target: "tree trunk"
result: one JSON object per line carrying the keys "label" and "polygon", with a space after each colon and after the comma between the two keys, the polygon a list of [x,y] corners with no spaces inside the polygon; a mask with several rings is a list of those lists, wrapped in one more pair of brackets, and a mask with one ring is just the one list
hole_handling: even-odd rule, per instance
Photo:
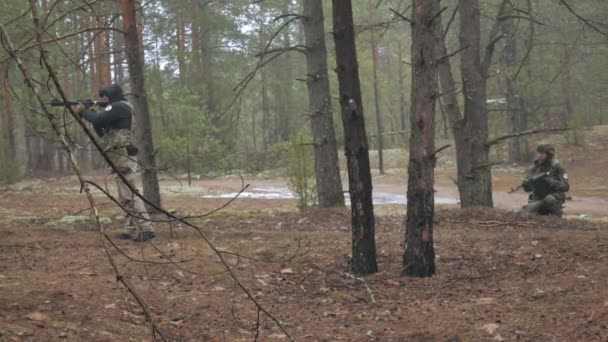
{"label": "tree trunk", "polygon": [[410,276],[425,277],[432,276],[435,272],[435,254],[433,246],[434,188],[434,167],[435,163],[434,124],[436,97],[438,93],[437,45],[441,36],[440,24],[436,14],[440,12],[439,0],[413,0],[413,19],[416,24],[412,25],[412,46],[411,50],[412,64],[410,138],[410,151],[408,171],[407,208],[405,250],[403,262],[403,273]]}
{"label": "tree trunk", "polygon": [[269,109],[268,96],[266,74],[266,72],[263,68],[260,72],[261,82],[261,89],[262,123],[262,141],[263,147],[262,147],[264,155],[266,155],[270,143],[269,138]]}
{"label": "tree trunk", "polygon": [[369,274],[377,272],[375,237],[375,227],[372,197],[372,183],[369,160],[369,150],[365,125],[358,70],[352,8],[351,0],[332,0],[333,10],[334,35],[340,102],[341,106],[345,140],[345,150],[349,179],[349,189],[351,204],[352,245],[352,271],[357,274]]}
{"label": "tree trunk", "polygon": [[[90,80],[90,90],[92,94],[96,94],[100,88],[100,84],[98,84],[98,80],[96,66],[96,61],[97,57],[95,51],[95,37],[93,31],[87,31],[87,38],[88,42],[85,46],[89,59],[88,61],[89,65],[89,71],[88,75]],[[87,19],[85,19],[87,24],[87,28],[91,28],[95,26],[90,17]]]}
{"label": "tree trunk", "polygon": [[[261,121],[262,143],[262,150],[265,157],[269,146],[271,142],[270,135],[270,121],[270,115],[268,94],[267,77],[267,71],[265,67],[260,70],[260,82],[261,110],[262,116]],[[266,38],[264,30],[264,27],[260,27],[259,36],[259,42],[260,50],[262,51],[266,43]]]}
{"label": "tree trunk", "polygon": [[572,46],[564,42],[560,63],[562,67],[560,77],[560,87],[562,100],[564,101],[564,107],[563,114],[561,120],[559,124],[562,128],[570,125],[573,118],[573,99],[570,88],[571,82],[571,52]]}
{"label": "tree trunk", "polygon": [[[110,84],[111,76],[109,59],[110,57],[108,45],[108,30],[103,31],[99,31],[95,33],[94,44],[94,49],[95,53],[97,85],[100,87]],[[107,21],[105,17],[98,17],[96,27],[107,27]]]}
{"label": "tree trunk", "polygon": [[185,43],[185,26],[183,16],[181,9],[178,7],[175,9],[176,13],[176,38],[178,67],[179,77],[181,84],[184,85],[186,78],[186,72]]}
{"label": "tree trunk", "polygon": [[[379,171],[380,175],[384,174],[383,153],[382,121],[380,111],[379,104],[380,98],[378,84],[378,48],[376,38],[376,33],[374,27],[370,31],[370,48],[372,55],[372,71],[374,95],[375,114],[377,133],[377,138],[376,136],[378,155]],[[368,0],[369,25],[373,25],[375,22],[375,9],[372,0]]]}
{"label": "tree trunk", "polygon": [[319,206],[323,208],[339,206],[344,206],[344,197],[340,174],[337,150],[337,145],[333,120],[333,111],[331,107],[331,96],[328,72],[323,9],[322,0],[306,0],[303,6],[303,13],[305,17],[302,21],[307,49],[306,59],[308,76],[307,81],[309,100],[309,107],[314,145],[316,183]]}
{"label": "tree trunk", "polygon": [[0,97],[3,109],[1,114],[3,115],[3,119],[1,123],[5,146],[2,146],[6,152],[5,156],[10,160],[15,160],[17,152],[16,151],[16,143],[14,119],[14,114],[11,97],[7,92],[1,92]]}
{"label": "tree trunk", "polygon": [[[281,71],[279,77],[279,91],[278,106],[279,110],[275,112],[277,125],[276,130],[276,138],[285,141],[289,139],[294,115],[293,94],[293,66],[291,54],[287,53],[279,57]],[[282,29],[282,44],[284,48],[290,47],[291,43],[290,29],[289,25]],[[283,0],[282,16],[284,14],[283,25],[291,18],[287,16],[290,12],[290,4],[291,0]]]}
{"label": "tree trunk", "polygon": [[[202,91],[204,91],[206,104],[207,109],[214,119],[216,118],[220,111],[220,106],[216,94],[214,82],[214,68],[212,62],[212,51],[211,46],[212,40],[210,24],[201,31],[202,42],[201,40],[201,66],[202,72],[201,77],[203,81]],[[204,12],[204,17],[206,18],[214,14],[211,13],[207,13],[208,10]]]}
{"label": "tree trunk", "polygon": [[[506,113],[507,131],[511,134],[523,131],[521,124],[521,119],[522,113],[520,97],[518,93],[513,75],[518,66],[517,61],[517,45],[515,23],[513,17],[513,7],[510,2],[505,6],[504,17],[500,22],[501,29],[505,40],[504,44],[502,57],[500,60],[500,84],[503,95],[506,100]],[[523,161],[521,149],[520,139],[518,137],[507,140],[507,150],[508,160],[511,164]]]}
{"label": "tree trunk", "polygon": [[[400,127],[402,131],[407,131],[407,121],[408,121],[406,109],[405,80],[403,56],[403,51],[404,49],[401,42],[403,40],[399,39],[397,40],[398,58],[398,73],[399,95],[399,105],[400,123],[401,121]],[[402,139],[403,143],[406,139]]]}
{"label": "tree trunk", "polygon": [[149,201],[159,206],[161,202],[155,156],[155,150],[152,135],[152,127],[145,86],[144,71],[144,59],[142,42],[137,28],[135,8],[135,0],[121,0],[124,24],[126,52],[129,70],[132,92],[133,92],[137,126],[136,133],[138,137],[140,153],[139,158],[143,168],[142,174],[144,194]]}
{"label": "tree trunk", "polygon": [[468,47],[461,52],[461,73],[463,80],[464,110],[464,125],[466,148],[461,157],[464,164],[458,179],[461,202],[463,206],[493,206],[492,198],[491,167],[488,163],[489,159],[489,148],[486,144],[488,139],[488,116],[486,100],[486,75],[481,64],[480,29],[480,11],[479,0],[459,0],[460,24],[460,46]]}
{"label": "tree trunk", "polygon": [[198,93],[199,97],[199,108],[203,110],[204,100],[204,96],[202,88],[203,81],[202,77],[201,54],[201,50],[200,21],[199,0],[192,0],[191,3],[192,14],[191,23],[191,58],[190,62],[189,75],[191,75],[192,84],[199,85]]}
{"label": "tree trunk", "polygon": [[[122,33],[114,31],[112,41],[114,57],[114,64],[113,62],[114,70],[113,74],[114,76],[114,83],[123,84],[125,77],[124,65],[123,64],[124,58],[124,54],[123,50],[124,46],[124,37]],[[114,23],[115,27],[119,27],[122,23],[118,18]]]}

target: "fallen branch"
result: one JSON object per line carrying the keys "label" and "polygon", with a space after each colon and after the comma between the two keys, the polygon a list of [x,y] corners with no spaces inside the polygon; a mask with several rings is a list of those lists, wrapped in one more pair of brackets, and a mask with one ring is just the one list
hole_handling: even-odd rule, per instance
{"label": "fallen branch", "polygon": [[362,277],[357,277],[353,275],[346,272],[344,272],[345,275],[351,278],[359,281],[363,283],[369,295],[371,304],[376,304],[375,296],[374,293],[365,280],[366,279],[360,278]]}

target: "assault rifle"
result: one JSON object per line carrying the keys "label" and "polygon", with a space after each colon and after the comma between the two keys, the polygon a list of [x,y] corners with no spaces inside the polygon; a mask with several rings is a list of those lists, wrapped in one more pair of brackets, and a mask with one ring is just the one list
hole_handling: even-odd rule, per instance
{"label": "assault rifle", "polygon": [[89,108],[94,105],[98,105],[104,107],[108,105],[109,104],[108,102],[98,101],[93,100],[89,99],[84,100],[72,101],[63,102],[63,101],[57,99],[53,99],[49,104],[52,106],[67,107],[81,103],[87,108]]}
{"label": "assault rifle", "polygon": [[545,172],[536,175],[527,177],[522,183],[522,184],[516,187],[510,189],[512,190],[507,193],[512,193],[516,192],[524,187],[524,184],[528,184],[533,186],[536,182],[547,176],[550,176],[550,172]]}

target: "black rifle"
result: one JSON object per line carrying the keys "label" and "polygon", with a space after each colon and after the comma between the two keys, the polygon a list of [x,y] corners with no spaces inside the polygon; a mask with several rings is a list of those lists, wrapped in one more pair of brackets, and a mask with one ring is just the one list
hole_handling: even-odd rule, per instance
{"label": "black rifle", "polygon": [[523,185],[527,183],[533,186],[536,182],[543,178],[547,176],[550,176],[550,172],[543,172],[545,173],[540,173],[536,175],[532,176],[526,178],[522,184],[517,187],[513,188],[512,187],[510,192],[509,190],[509,193],[513,193],[519,190],[525,186]]}
{"label": "black rifle", "polygon": [[84,100],[72,101],[63,102],[63,101],[57,99],[53,99],[49,104],[52,106],[56,106],[67,107],[81,103],[87,108],[89,108],[94,105],[98,105],[104,107],[108,105],[109,104],[108,102],[98,101],[93,100],[89,99]]}

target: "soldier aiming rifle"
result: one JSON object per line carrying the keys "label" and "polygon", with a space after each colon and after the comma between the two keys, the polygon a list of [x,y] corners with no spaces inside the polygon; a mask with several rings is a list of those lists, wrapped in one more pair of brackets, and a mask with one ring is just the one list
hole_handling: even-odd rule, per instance
{"label": "soldier aiming rifle", "polygon": [[142,200],[132,192],[117,173],[121,173],[129,183],[134,186],[137,168],[137,156],[138,150],[135,144],[134,130],[135,124],[133,107],[126,100],[120,86],[113,84],[103,88],[99,91],[100,101],[89,100],[65,103],[57,101],[53,105],[70,106],[73,111],[92,124],[97,135],[101,138],[104,152],[112,161],[118,170],[112,172],[118,191],[118,200],[121,205],[128,210],[128,218],[124,227],[125,232],[119,235],[119,238],[142,242],[155,238],[155,234],[149,220],[149,216]]}

